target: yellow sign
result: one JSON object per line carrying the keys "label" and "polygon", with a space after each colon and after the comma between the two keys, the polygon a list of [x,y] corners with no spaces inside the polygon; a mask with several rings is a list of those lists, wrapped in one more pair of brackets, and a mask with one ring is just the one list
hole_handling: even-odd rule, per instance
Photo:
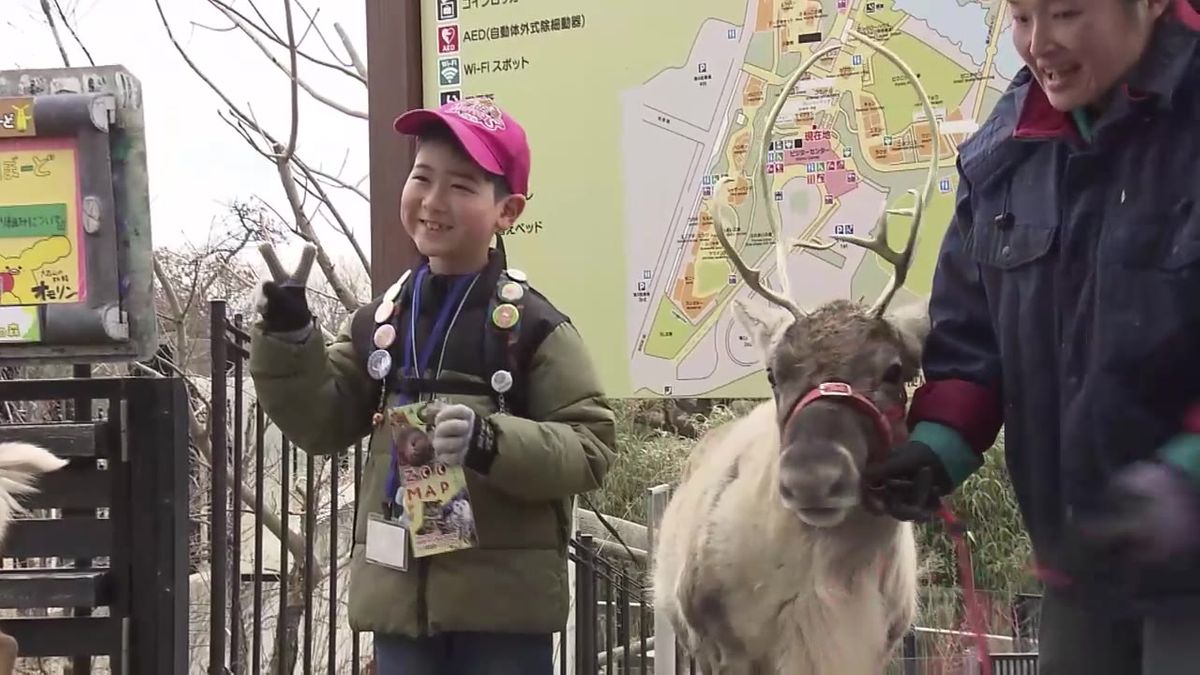
{"label": "yellow sign", "polygon": [[19,97],[17,98],[0,98],[0,138],[28,136],[36,135],[36,130],[33,113],[33,99],[29,97]]}
{"label": "yellow sign", "polygon": [[0,142],[0,306],[76,303],[85,299],[85,257],[80,254],[81,234],[76,152],[73,142],[60,139],[15,139]]}

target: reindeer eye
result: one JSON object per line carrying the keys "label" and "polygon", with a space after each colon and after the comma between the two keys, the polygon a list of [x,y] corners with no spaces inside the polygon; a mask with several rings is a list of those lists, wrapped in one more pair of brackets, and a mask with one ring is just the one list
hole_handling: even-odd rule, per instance
{"label": "reindeer eye", "polygon": [[900,363],[893,363],[885,372],[882,378],[883,382],[891,384],[902,384],[903,380],[903,370]]}

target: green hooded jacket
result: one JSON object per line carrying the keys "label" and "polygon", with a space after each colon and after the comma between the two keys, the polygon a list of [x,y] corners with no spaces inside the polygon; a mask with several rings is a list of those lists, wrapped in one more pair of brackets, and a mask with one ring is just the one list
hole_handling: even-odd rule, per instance
{"label": "green hooded jacket", "polygon": [[[340,452],[371,434],[358,499],[349,586],[349,619],[353,629],[414,637],[453,631],[548,633],[563,629],[568,613],[567,549],[574,496],[600,488],[615,456],[615,420],[578,330],[541,295],[529,288],[524,303],[517,380],[523,383],[521,410],[501,414],[490,395],[447,395],[445,399],[470,406],[494,426],[497,452],[484,474],[466,468],[468,488],[476,521],[478,547],[411,560],[404,572],[366,562],[364,555],[367,514],[382,512],[391,451],[385,433],[372,434],[372,418],[380,398],[380,383],[367,375],[366,356],[379,298],[361,308],[343,324],[335,340],[327,345],[317,329],[300,342],[265,332],[260,321],[252,327],[249,368],[262,407],[287,438],[304,451],[321,454]],[[501,271],[494,255],[475,290],[468,294],[461,316],[465,326],[449,336],[442,378],[484,382],[479,347],[489,299]],[[402,299],[422,291],[407,289]]]}

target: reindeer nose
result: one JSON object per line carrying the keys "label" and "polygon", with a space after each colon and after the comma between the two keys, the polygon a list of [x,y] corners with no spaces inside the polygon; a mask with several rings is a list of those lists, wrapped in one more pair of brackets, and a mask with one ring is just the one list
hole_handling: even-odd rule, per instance
{"label": "reindeer nose", "polygon": [[842,446],[830,443],[819,449],[810,447],[805,453],[786,453],[782,459],[779,489],[781,497],[787,502],[798,507],[820,508],[839,504],[843,505],[856,499],[858,488],[851,456]]}

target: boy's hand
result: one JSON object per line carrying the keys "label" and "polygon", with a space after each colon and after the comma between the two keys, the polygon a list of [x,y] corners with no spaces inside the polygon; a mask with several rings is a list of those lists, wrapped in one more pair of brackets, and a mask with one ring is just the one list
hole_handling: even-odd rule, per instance
{"label": "boy's hand", "polygon": [[459,466],[466,463],[469,453],[490,454],[494,452],[494,438],[490,432],[490,425],[486,424],[470,407],[460,404],[433,403],[431,412],[435,411],[432,438],[435,460],[450,466]]}
{"label": "boy's hand", "polygon": [[266,331],[282,333],[296,331],[306,327],[311,323],[313,318],[308,306],[306,296],[306,283],[311,270],[316,251],[315,245],[306,244],[302,252],[300,261],[295,270],[290,274],[285,270],[270,243],[264,243],[259,246],[260,252],[266,262],[273,279],[262,283],[260,290],[261,296],[256,304],[258,310],[262,315]]}

